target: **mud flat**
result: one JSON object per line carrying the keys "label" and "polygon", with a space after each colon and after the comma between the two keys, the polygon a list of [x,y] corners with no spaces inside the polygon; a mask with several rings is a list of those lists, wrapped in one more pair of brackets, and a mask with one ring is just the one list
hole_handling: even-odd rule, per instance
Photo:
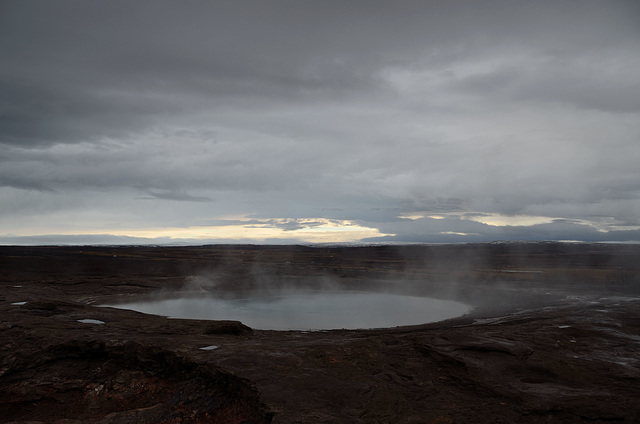
{"label": "mud flat", "polygon": [[[534,243],[489,244],[440,246],[313,247],[295,246],[112,247],[0,247],[0,417],[1,422],[91,423],[516,423],[640,422],[640,247],[632,245]],[[176,319],[96,305],[125,302],[179,292],[235,297],[257,292],[271,295],[290,289],[356,291],[430,297],[467,303],[475,307],[469,314],[446,321],[373,330],[273,331],[252,329],[239,321]]]}

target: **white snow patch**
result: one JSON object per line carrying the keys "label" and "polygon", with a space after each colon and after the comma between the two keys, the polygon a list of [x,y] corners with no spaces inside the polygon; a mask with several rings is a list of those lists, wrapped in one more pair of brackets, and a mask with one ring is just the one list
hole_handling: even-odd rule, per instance
{"label": "white snow patch", "polygon": [[201,350],[214,350],[219,348],[219,346],[215,345],[210,345],[212,346],[208,346],[199,348]]}
{"label": "white snow patch", "polygon": [[105,322],[103,321],[91,319],[81,319],[76,321],[80,323],[91,324],[105,324]]}
{"label": "white snow patch", "polygon": [[570,328],[572,326],[568,325],[561,325],[557,327],[562,329],[566,328]]}
{"label": "white snow patch", "polygon": [[14,306],[19,306],[24,305],[28,302],[24,301],[22,302],[14,302],[10,304]]}

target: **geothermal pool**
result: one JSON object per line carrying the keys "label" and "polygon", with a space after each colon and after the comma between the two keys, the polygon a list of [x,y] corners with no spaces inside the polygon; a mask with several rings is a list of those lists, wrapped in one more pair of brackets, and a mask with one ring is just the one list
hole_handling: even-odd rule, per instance
{"label": "geothermal pool", "polygon": [[237,298],[226,298],[185,296],[178,298],[169,298],[113,305],[103,305],[124,309],[129,309],[145,313],[178,318],[217,320],[237,320],[254,329],[273,330],[312,330],[381,328],[429,323],[456,317],[469,312],[470,306],[459,302],[423,297],[381,293],[343,292],[311,292]]}

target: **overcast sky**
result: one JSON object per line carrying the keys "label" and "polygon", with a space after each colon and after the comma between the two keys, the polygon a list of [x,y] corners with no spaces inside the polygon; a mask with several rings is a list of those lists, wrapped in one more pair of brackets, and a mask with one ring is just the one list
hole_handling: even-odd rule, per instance
{"label": "overcast sky", "polygon": [[280,243],[335,242],[470,242],[502,240],[640,241],[640,1],[408,1],[346,0],[237,1],[4,1],[0,2],[0,244],[223,242]]}

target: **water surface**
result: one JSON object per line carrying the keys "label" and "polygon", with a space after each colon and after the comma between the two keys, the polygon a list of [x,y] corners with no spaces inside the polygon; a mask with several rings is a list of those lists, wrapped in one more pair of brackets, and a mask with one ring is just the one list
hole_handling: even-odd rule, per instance
{"label": "water surface", "polygon": [[237,320],[254,329],[287,330],[300,330],[381,328],[428,323],[451,318],[465,314],[470,310],[470,306],[459,302],[432,298],[381,293],[343,292],[315,292],[311,293],[294,293],[285,295],[238,298],[195,297],[191,296],[130,303],[109,306],[176,318],[219,320]]}

